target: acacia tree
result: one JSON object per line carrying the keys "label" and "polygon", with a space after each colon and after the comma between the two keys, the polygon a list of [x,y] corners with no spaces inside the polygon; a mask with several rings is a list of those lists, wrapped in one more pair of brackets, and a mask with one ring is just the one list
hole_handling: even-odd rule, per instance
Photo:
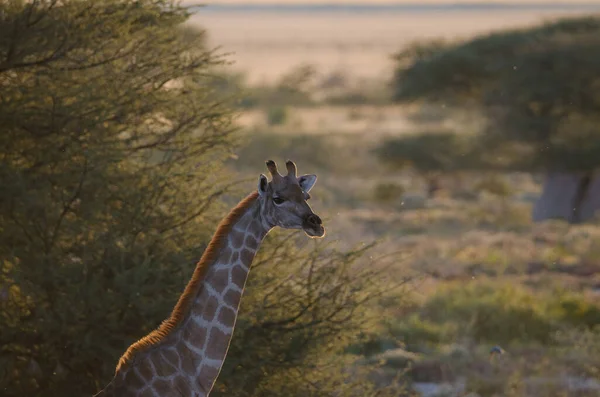
{"label": "acacia tree", "polygon": [[117,358],[132,341],[149,331],[169,312],[194,263],[211,230],[200,226],[212,219],[217,199],[227,188],[215,172],[231,145],[231,115],[225,103],[211,92],[209,72],[221,60],[204,46],[203,32],[180,29],[189,12],[170,1],[148,0],[56,1],[4,1],[0,6],[0,217],[0,388],[6,396],[92,395],[111,376]]}
{"label": "acacia tree", "polygon": [[600,62],[600,17],[585,17],[566,19],[530,28],[489,34],[463,43],[440,43],[417,44],[397,56],[398,66],[394,79],[395,99],[401,101],[421,100],[446,103],[455,106],[469,106],[484,113],[489,120],[481,138],[489,167],[530,171],[557,172],[580,172],[582,184],[591,178],[591,172],[600,165],[600,143],[598,125],[600,110],[600,78],[597,73]]}

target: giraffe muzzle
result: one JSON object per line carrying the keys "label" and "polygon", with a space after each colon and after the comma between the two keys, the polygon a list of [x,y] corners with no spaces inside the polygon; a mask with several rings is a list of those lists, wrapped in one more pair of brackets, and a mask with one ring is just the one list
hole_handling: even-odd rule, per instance
{"label": "giraffe muzzle", "polygon": [[322,225],[322,221],[320,217],[313,213],[311,213],[304,218],[303,223],[303,229],[308,236],[313,237],[317,237],[319,238],[325,236],[325,229]]}

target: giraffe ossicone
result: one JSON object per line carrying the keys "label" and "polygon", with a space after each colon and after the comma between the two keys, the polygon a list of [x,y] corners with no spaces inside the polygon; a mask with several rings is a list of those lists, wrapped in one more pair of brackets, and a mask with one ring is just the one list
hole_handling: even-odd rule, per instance
{"label": "giraffe ossicone", "polygon": [[286,163],[287,175],[280,175],[275,161],[270,160],[265,163],[272,177],[270,182],[264,174],[259,175],[258,189],[246,197],[222,220],[196,267],[190,280],[170,316],[154,331],[131,345],[120,359],[113,380],[95,397],[204,397],[208,396],[224,362],[233,333],[239,307],[251,264],[262,241],[272,228],[301,229],[311,238],[321,238],[326,234],[321,220],[308,205],[309,193],[318,178],[313,174],[297,176],[297,167],[290,159]]}

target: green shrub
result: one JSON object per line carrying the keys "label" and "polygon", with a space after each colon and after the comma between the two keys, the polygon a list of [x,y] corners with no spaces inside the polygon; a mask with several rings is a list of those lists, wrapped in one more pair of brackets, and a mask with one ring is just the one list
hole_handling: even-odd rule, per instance
{"label": "green shrub", "polygon": [[361,148],[355,141],[339,134],[315,134],[263,132],[257,131],[248,136],[245,144],[240,147],[237,152],[237,160],[231,164],[240,171],[246,173],[250,171],[254,172],[263,172],[264,166],[262,162],[257,162],[256,159],[263,159],[266,153],[275,153],[282,158],[293,158],[297,163],[309,163],[311,172],[324,171],[329,174],[369,170],[364,165],[368,160],[361,156]]}
{"label": "green shrub", "polygon": [[[210,396],[275,396],[332,395],[352,385],[358,394],[370,384],[363,378],[348,378],[346,370],[357,357],[349,353],[359,334],[366,344],[376,341],[368,334],[376,315],[370,302],[379,298],[381,274],[376,269],[378,265],[367,258],[375,253],[373,244],[353,250],[339,251],[328,241],[309,242],[299,233],[297,239],[291,238],[288,231],[273,231],[266,239],[253,265],[256,269],[248,280],[236,331],[215,390]],[[312,394],[316,384],[320,393]]]}
{"label": "green shrub", "polygon": [[483,191],[496,196],[501,197],[505,197],[509,196],[512,192],[510,185],[506,180],[496,175],[492,175],[483,179],[476,184],[474,188],[477,191]]}
{"label": "green shrub", "polygon": [[586,299],[583,295],[559,293],[536,293],[522,286],[506,284],[498,285],[492,282],[482,282],[474,281],[466,285],[453,283],[442,287],[414,313],[398,323],[393,324],[392,333],[402,340],[411,350],[447,342],[465,335],[478,341],[499,344],[507,344],[515,342],[528,342],[550,343],[556,330],[574,327],[592,328],[600,323],[600,307]]}
{"label": "green shrub", "polygon": [[302,65],[293,69],[279,80],[276,84],[270,85],[248,85],[241,76],[229,76],[234,81],[240,95],[241,99],[238,103],[239,107],[246,109],[261,107],[302,106],[309,106],[314,104],[310,92],[311,81],[314,77],[315,71],[313,67],[309,65]]}
{"label": "green shrub", "polygon": [[540,297],[535,295],[523,287],[508,285],[497,286],[492,283],[473,282],[466,285],[453,285],[439,290],[425,305],[422,310],[423,317],[438,323],[455,322],[459,329],[476,340],[502,344],[522,340],[536,340],[542,342],[548,342],[553,328],[552,320],[547,315],[546,305]]}
{"label": "green shrub", "polygon": [[370,356],[378,354],[388,350],[398,348],[399,344],[395,338],[387,337],[372,333],[367,333],[361,332],[356,337],[356,341],[348,346],[345,350],[345,353],[350,354],[364,356]]}
{"label": "green shrub", "polygon": [[558,357],[562,358],[574,373],[579,373],[584,376],[594,377],[596,378],[600,377],[600,326],[596,326],[590,329],[571,329],[555,333],[554,342],[557,346],[553,353]]}
{"label": "green shrub", "polygon": [[388,203],[400,200],[405,191],[404,187],[395,183],[380,183],[375,186],[373,194],[375,200],[384,203]]}
{"label": "green shrub", "polygon": [[440,344],[451,341],[456,335],[457,329],[456,325],[449,322],[443,323],[430,321],[421,317],[418,313],[413,313],[403,320],[399,322],[390,325],[390,333],[398,338],[406,347],[410,351],[420,351],[433,348]]}
{"label": "green shrub", "polygon": [[474,137],[466,135],[459,135],[451,131],[432,131],[427,130],[416,132],[406,136],[389,138],[385,140],[373,151],[381,162],[391,167],[400,168],[410,166],[421,171],[455,171],[472,169],[483,165],[483,159],[476,147],[478,142]]}
{"label": "green shrub", "polygon": [[267,113],[267,121],[268,125],[272,126],[285,124],[288,119],[289,113],[286,107],[282,106],[273,106],[268,108]]}
{"label": "green shrub", "polygon": [[578,327],[594,328],[595,326],[600,325],[600,306],[594,304],[578,295],[570,293],[566,294],[559,294],[552,302],[552,311],[561,321],[572,325]]}
{"label": "green shrub", "polygon": [[410,352],[400,348],[394,349],[388,350],[371,358],[372,359],[368,360],[374,363],[378,362],[385,366],[390,368],[401,369],[405,369],[413,363],[421,358],[420,355]]}
{"label": "green shrub", "polygon": [[392,82],[394,99],[403,102],[425,101],[438,103],[450,107],[459,106],[482,112],[489,120],[485,128],[485,155],[499,167],[527,171],[592,171],[599,166],[600,142],[597,129],[600,101],[597,92],[597,71],[600,66],[600,18],[595,14],[543,22],[534,26],[487,33],[464,41],[443,43],[438,41],[412,45],[397,55],[395,75]]}

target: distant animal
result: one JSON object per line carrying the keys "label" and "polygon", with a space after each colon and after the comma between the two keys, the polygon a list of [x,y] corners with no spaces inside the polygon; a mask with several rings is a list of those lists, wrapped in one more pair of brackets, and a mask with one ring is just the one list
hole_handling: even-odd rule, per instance
{"label": "distant animal", "polygon": [[490,355],[489,357],[490,361],[494,360],[495,357],[499,355],[505,354],[505,352],[501,347],[496,345],[497,346],[495,346],[491,348],[489,353]]}

